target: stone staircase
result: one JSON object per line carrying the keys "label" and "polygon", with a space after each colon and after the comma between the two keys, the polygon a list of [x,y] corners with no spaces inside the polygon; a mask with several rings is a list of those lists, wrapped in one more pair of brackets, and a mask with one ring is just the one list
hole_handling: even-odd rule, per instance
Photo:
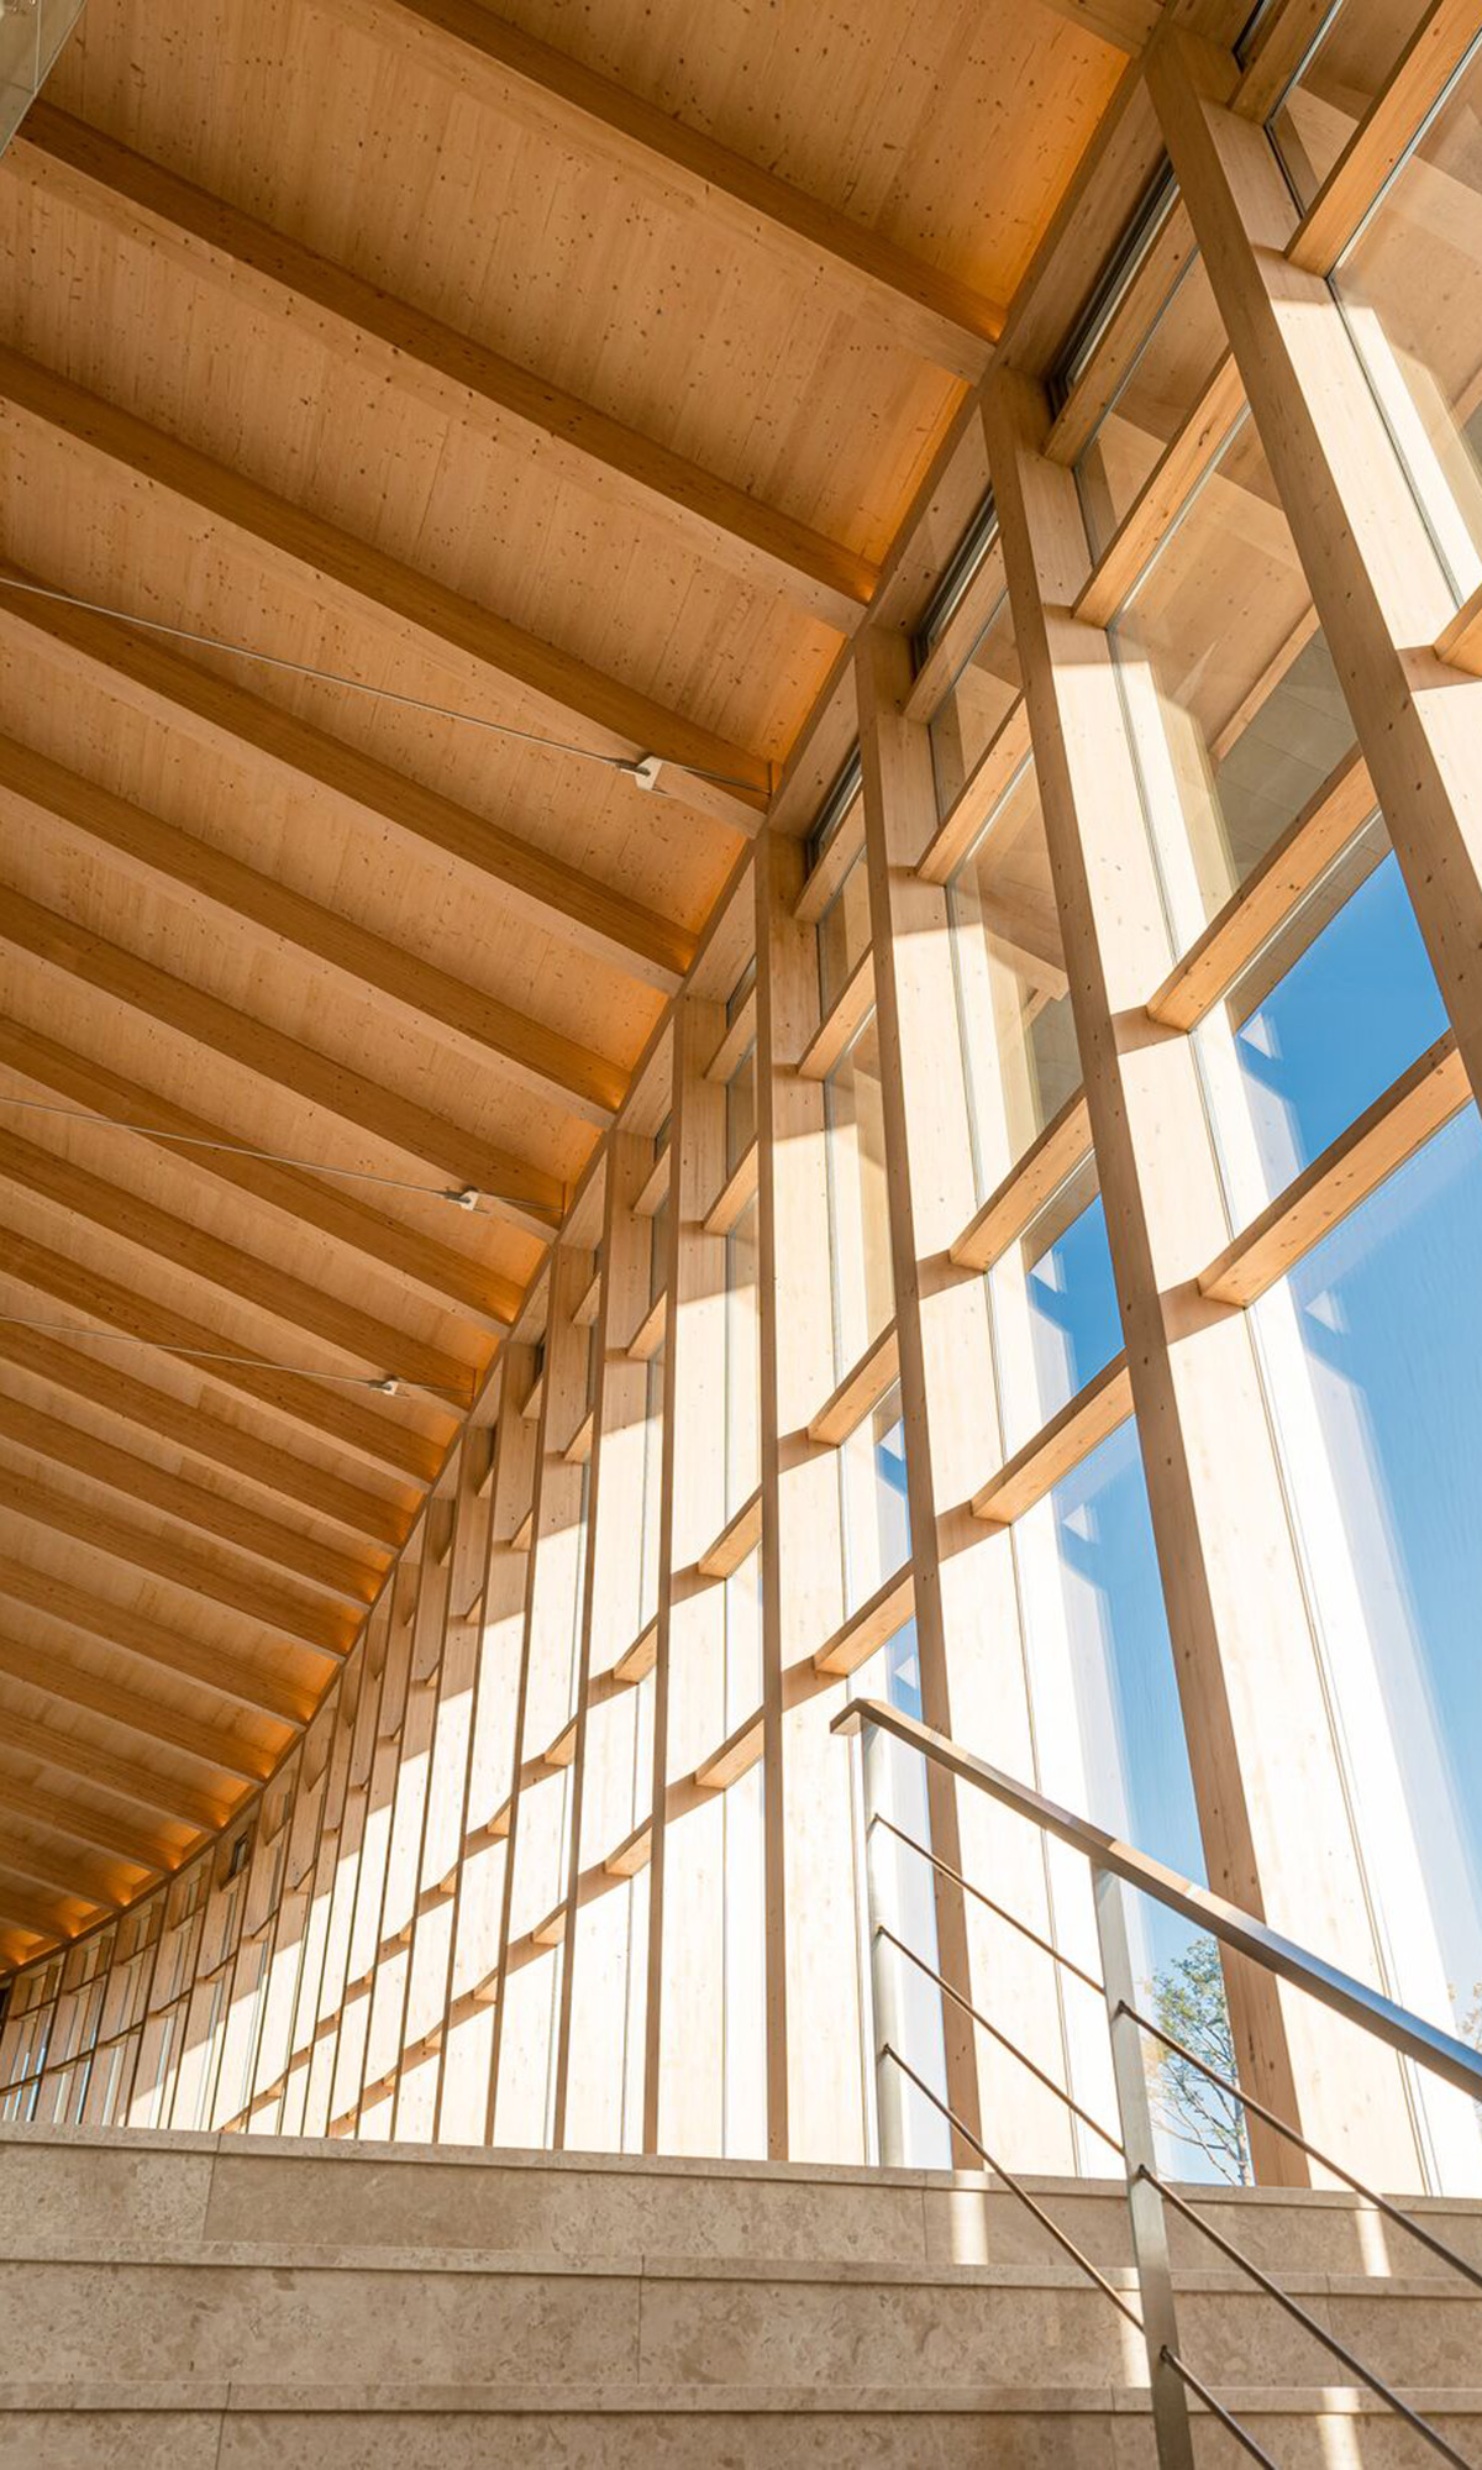
{"label": "stone staircase", "polygon": [[[843,2470],[1155,2470],[1139,2338],[1003,2189],[977,2176],[0,2126],[0,2470],[618,2470]],[[1461,2455],[1482,2464],[1482,2294],[1347,2195],[1230,2189],[1209,2199],[1218,2225],[1430,2418]],[[1401,2470],[1440,2458],[1176,2218],[1172,2224],[1184,2353],[1282,2470]],[[1133,2299],[1123,2192],[1111,2184],[1033,2181],[1048,2210]],[[1428,2201],[1416,2208],[1450,2244],[1482,2264],[1482,2205]],[[1213,2418],[1196,2416],[1199,2470],[1248,2459]]]}

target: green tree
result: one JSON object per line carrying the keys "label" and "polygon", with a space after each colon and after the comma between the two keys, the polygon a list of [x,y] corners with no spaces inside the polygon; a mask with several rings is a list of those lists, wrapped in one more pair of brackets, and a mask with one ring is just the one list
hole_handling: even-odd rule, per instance
{"label": "green tree", "polygon": [[[1233,2184],[1248,2184],[1252,2177],[1242,2104],[1201,2073],[1188,2058],[1149,2039],[1147,2067],[1150,2100],[1155,2122],[1173,2142],[1201,2152],[1221,2177]],[[1202,1936],[1158,1971],[1151,1981],[1152,2013],[1160,2028],[1191,2054],[1233,2082],[1236,2077],[1235,2052],[1218,1946],[1212,1937]]]}

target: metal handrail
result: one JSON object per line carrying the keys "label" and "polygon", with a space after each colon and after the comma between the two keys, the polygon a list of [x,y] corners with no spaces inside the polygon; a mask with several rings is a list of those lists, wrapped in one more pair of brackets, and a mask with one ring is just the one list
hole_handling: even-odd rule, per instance
{"label": "metal handrail", "polygon": [[[1138,2012],[1120,1891],[1129,1884],[1225,1945],[1300,1989],[1478,2101],[1482,2101],[1482,2056],[1241,1910],[960,1748],[935,1730],[876,1700],[855,1700],[833,1722],[838,1734],[888,1734],[1081,1854],[1090,1867],[1104,1979],[1098,1985],[1076,1965],[1070,1968],[1104,1995],[1122,2140],[1121,2147],[958,1990],[882,1923],[870,1943],[889,1942],[1124,2158],[1143,2335],[1148,2359],[1157,2451],[1162,2470],[1194,2470],[1187,2395],[1192,2392],[1214,2413],[1249,2456],[1275,2470],[1267,2453],[1180,2357],[1163,2203],[1188,2220],[1458,2470],[1475,2469],[1441,2434],[1162,2178],[1156,2166],[1141,2049],[1145,2030],[1326,2167],[1476,2285],[1482,2276],[1441,2241],[1322,2153],[1292,2126]],[[977,2135],[885,2039],[877,2055],[893,2061],[1122,2311],[1132,2315],[1105,2278],[988,2152]],[[1060,1951],[878,1811],[870,1818],[1061,1964],[1070,1962]]]}
{"label": "metal handrail", "polygon": [[1209,1890],[1200,1888],[1145,1854],[958,1747],[946,1737],[878,1700],[854,1700],[832,1723],[833,1732],[852,1735],[866,1725],[888,1733],[1084,1855],[1093,1864],[1149,1896],[1377,2036],[1402,2055],[1417,2061],[1475,2100],[1482,2102],[1482,2058],[1453,2036],[1418,2017]]}
{"label": "metal handrail", "polygon": [[928,1846],[922,1844],[879,1811],[871,1813],[869,1825],[883,1828],[923,1859],[939,1874],[947,1878],[1101,1998],[1104,1994],[1104,1984],[1032,1927],[988,1895]]}

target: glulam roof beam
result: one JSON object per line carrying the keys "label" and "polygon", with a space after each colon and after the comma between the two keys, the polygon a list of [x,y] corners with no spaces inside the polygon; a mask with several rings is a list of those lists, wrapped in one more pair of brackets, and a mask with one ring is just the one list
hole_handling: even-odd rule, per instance
{"label": "glulam roof beam", "polygon": [[8,1814],[78,1843],[109,1852],[155,1880],[172,1868],[178,1856],[170,1844],[138,1825],[80,1805],[41,1786],[25,1783],[12,1774],[0,1775],[0,1795]]}
{"label": "glulam roof beam", "polygon": [[175,1821],[199,1832],[211,1832],[226,1823],[237,1803],[238,1794],[213,1793],[139,1765],[137,1759],[100,1748],[96,1743],[59,1731],[57,1727],[19,1716],[7,1707],[0,1725],[0,1749],[68,1774],[165,1819]]}
{"label": "glulam roof beam", "polygon": [[567,136],[652,180],[656,172],[689,202],[746,241],[762,240],[815,280],[822,275],[859,316],[903,348],[969,382],[981,377],[1005,319],[1001,305],[726,147],[716,140],[499,17],[479,0],[329,0],[334,14],[381,44],[398,37],[408,57],[478,99],[504,105],[514,89],[537,101]]}
{"label": "glulam roof beam", "polygon": [[404,1020],[410,1019],[446,1038],[466,1058],[494,1069],[601,1128],[611,1121],[626,1089],[623,1067],[255,869],[7,737],[0,737],[0,786],[101,849],[129,876],[207,904],[255,943],[271,949],[285,945]]}
{"label": "glulam roof beam", "polygon": [[433,408],[537,456],[553,480],[570,479],[604,500],[668,522],[691,548],[847,632],[870,600],[879,571],[866,559],[506,358],[47,103],[35,104],[6,158],[33,184],[76,204],[117,233],[155,251],[167,251],[197,276],[217,279],[273,314],[308,318],[317,337],[378,382],[388,380]]}
{"label": "glulam roof beam", "polygon": [[518,688],[525,708],[533,701],[537,723],[577,737],[593,751],[631,761],[653,753],[672,765],[698,767],[670,784],[675,793],[725,822],[754,826],[770,792],[770,774],[765,760],[525,630],[401,560],[17,354],[0,348],[0,396],[49,430],[110,463],[130,480],[155,487],[248,542],[254,555],[294,581],[312,577],[320,600],[359,619],[408,627],[435,656],[469,659]]}
{"label": "glulam roof beam", "polygon": [[45,1615],[53,1622],[203,1686],[248,1709],[301,1729],[313,1710],[307,1692],[252,1665],[240,1654],[202,1644],[114,1602],[96,1598],[71,1582],[6,1555],[0,1555],[0,1598]]}
{"label": "glulam roof beam", "polygon": [[353,1643],[358,1625],[357,1614],[210,1558],[178,1538],[137,1526],[76,1495],[59,1493],[7,1466],[0,1470],[5,1509],[94,1552],[163,1580],[186,1593],[197,1595],[262,1625],[280,1639],[287,1637],[335,1659],[344,1658]]}
{"label": "glulam roof beam", "polygon": [[0,1063],[80,1108],[125,1122],[177,1159],[331,1238],[340,1246],[392,1273],[439,1305],[498,1332],[518,1316],[523,1293],[516,1283],[477,1259],[456,1251],[303,1169],[253,1154],[244,1137],[65,1047],[43,1033],[13,1021],[0,1021]]}
{"label": "glulam roof beam", "polygon": [[47,908],[8,888],[0,902],[0,942],[29,954],[388,1147],[465,1187],[473,1186],[525,1229],[548,1237],[563,1208],[565,1189],[559,1179],[381,1084]]}
{"label": "glulam roof beam", "polygon": [[[56,1300],[92,1322],[120,1332],[130,1340],[192,1357],[202,1376],[239,1391],[378,1466],[423,1487],[432,1484],[439,1471],[441,1450],[435,1441],[402,1423],[384,1406],[372,1407],[323,1383],[254,1362],[248,1349],[237,1349],[214,1330],[5,1227],[3,1273],[13,1281]],[[327,1474],[321,1479],[326,1505],[337,1496],[352,1506],[366,1497]]]}
{"label": "glulam roof beam", "polygon": [[[8,1921],[22,1932],[53,1944],[64,1944],[90,1923],[63,1919],[63,1899],[53,1898],[43,1890],[32,1890],[0,1874],[0,1928]],[[80,1896],[66,1898],[67,1904],[88,1906],[91,1900]]]}
{"label": "glulam roof beam", "polygon": [[118,1910],[114,1879],[104,1867],[81,1855],[37,1844],[0,1824],[0,1868],[61,1894],[78,1894],[101,1909],[110,1912]]}
{"label": "glulam roof beam", "polygon": [[304,1579],[342,1603],[368,1605],[379,1588],[381,1573],[374,1564],[359,1561],[318,1540],[266,1517],[227,1496],[174,1473],[0,1391],[0,1438],[271,1565]]}
{"label": "glulam roof beam", "polygon": [[48,644],[63,667],[238,759],[246,748],[277,765],[295,784],[336,795],[412,843],[448,856],[544,927],[663,993],[675,992],[693,956],[696,941],[689,931],[356,747],[173,650],[150,631],[55,600],[0,589],[0,615]]}
{"label": "glulam roof beam", "polygon": [[471,1403],[475,1381],[474,1368],[324,1291],[134,1195],[126,1187],[0,1128],[0,1177],[103,1231],[109,1238],[158,1256],[175,1269],[366,1365],[372,1374],[390,1373],[449,1395],[456,1404]]}
{"label": "glulam roof beam", "polygon": [[262,1782],[270,1770],[271,1754],[221,1728],[200,1721],[21,1642],[0,1633],[0,1675],[69,1705],[102,1717],[111,1724],[248,1782]]}

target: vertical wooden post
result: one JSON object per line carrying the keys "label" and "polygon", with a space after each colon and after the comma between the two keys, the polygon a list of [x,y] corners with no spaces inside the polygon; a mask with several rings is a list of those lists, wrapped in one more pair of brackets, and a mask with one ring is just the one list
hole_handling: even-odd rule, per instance
{"label": "vertical wooden post", "polygon": [[[1070,616],[1090,561],[1073,475],[1043,457],[1048,411],[1038,387],[1006,369],[988,387],[986,424],[1056,893],[1209,1880],[1222,1893],[1364,1975],[1377,1960],[1325,1699],[1249,1329],[1241,1315],[1201,1297],[1196,1276],[1222,1242],[1223,1206],[1189,1039],[1151,1023],[1146,1007],[1171,959],[1139,784],[1106,635]],[[1421,2183],[1394,2062],[1249,1966],[1230,1967],[1231,2008],[1242,2072],[1252,2091],[1335,2150],[1356,2152],[1390,2184]],[[1296,2150],[1267,2135],[1254,2140],[1263,2176],[1301,2181]]]}

